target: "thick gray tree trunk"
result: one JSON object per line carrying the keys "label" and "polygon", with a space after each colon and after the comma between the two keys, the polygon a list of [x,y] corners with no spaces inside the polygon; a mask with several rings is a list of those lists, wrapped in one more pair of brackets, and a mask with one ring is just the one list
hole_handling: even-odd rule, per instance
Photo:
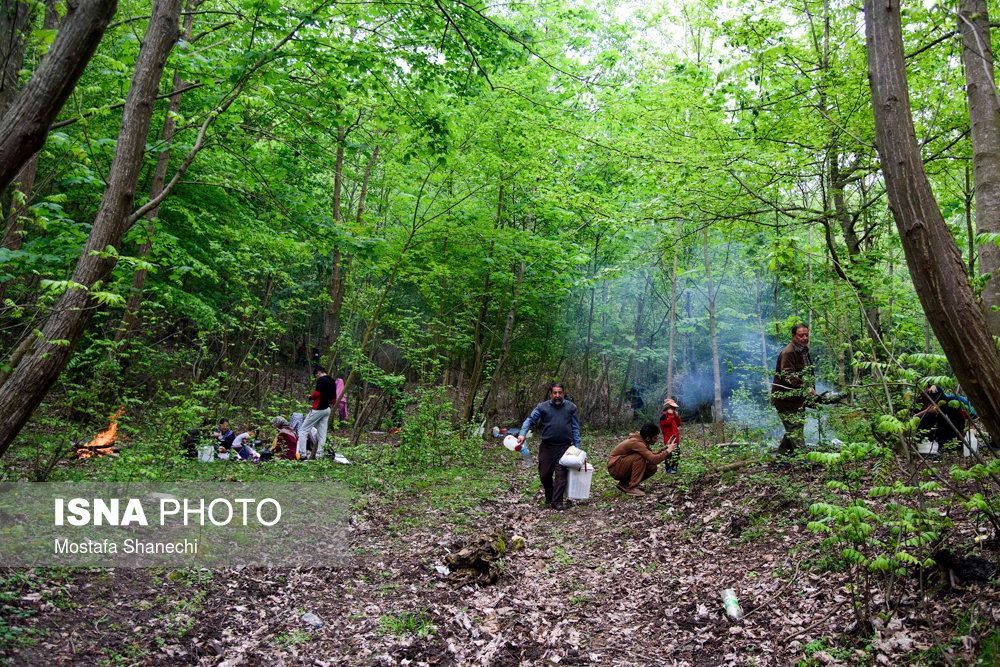
{"label": "thick gray tree trunk", "polygon": [[941,214],[925,172],[912,120],[904,55],[899,0],[864,0],[869,76],[872,92],[877,145],[891,210],[899,232],[910,275],[924,311],[957,378],[991,435],[1000,438],[1000,360],[982,308],[976,299],[956,243]]}
{"label": "thick gray tree trunk", "polygon": [[106,188],[86,244],[72,276],[72,281],[83,285],[82,289],[68,289],[59,300],[41,330],[41,340],[32,353],[24,358],[0,389],[0,456],[3,455],[69,361],[73,347],[81,337],[97,306],[89,293],[95,284],[107,280],[116,263],[116,258],[105,249],[120,246],[134,201],[155,103],[165,62],[180,33],[179,22],[182,0],[157,0],[153,5],[152,14],[139,54],[123,112],[120,130]]}
{"label": "thick gray tree trunk", "polygon": [[43,145],[50,127],[94,53],[117,7],[117,0],[71,0],[67,5],[67,12],[53,43],[39,68],[17,95],[0,122],[0,191],[4,191],[26,163]]}
{"label": "thick gray tree trunk", "polygon": [[[970,120],[977,234],[1000,232],[1000,100],[997,96],[987,4],[985,0],[967,0],[959,16],[959,28],[963,36],[966,84]],[[983,287],[982,298],[986,307],[986,317],[993,335],[1000,336],[1000,247],[995,242],[979,246],[979,273],[993,275]]]}

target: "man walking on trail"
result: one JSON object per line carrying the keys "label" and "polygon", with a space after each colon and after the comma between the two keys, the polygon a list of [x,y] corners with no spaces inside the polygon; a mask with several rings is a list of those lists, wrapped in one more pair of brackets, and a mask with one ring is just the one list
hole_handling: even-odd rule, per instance
{"label": "man walking on trail", "polygon": [[661,433],[660,429],[655,423],[645,423],[639,431],[630,434],[628,438],[616,446],[610,453],[607,463],[609,474],[618,482],[617,488],[628,496],[642,496],[646,495],[639,487],[640,483],[654,474],[658,465],[672,455],[677,446],[677,439],[672,439],[669,444],[658,452],[652,452],[651,447]]}
{"label": "man walking on trail", "polygon": [[521,426],[517,440],[519,444],[523,444],[527,432],[535,424],[541,425],[541,441],[538,454],[539,474],[545,494],[545,503],[559,511],[565,510],[563,499],[567,484],[567,468],[557,464],[571,445],[580,446],[580,431],[576,405],[564,398],[564,388],[562,382],[556,382],[549,386],[549,400],[538,404]]}
{"label": "man walking on trail", "polygon": [[322,456],[326,438],[329,419],[331,411],[330,403],[335,399],[335,386],[334,381],[321,366],[313,366],[313,374],[316,379],[315,389],[310,396],[313,401],[311,410],[299,427],[297,437],[297,445],[300,459],[304,459],[306,455],[307,437],[313,427],[316,427],[318,432],[316,448],[309,458],[318,458]]}
{"label": "man walking on trail", "polygon": [[809,330],[804,324],[798,323],[791,328],[792,340],[779,354],[772,384],[770,402],[776,409],[786,431],[778,447],[779,454],[788,455],[793,454],[796,449],[804,446],[804,436],[805,410],[810,397],[815,397],[814,385],[815,381],[813,363],[809,349]]}

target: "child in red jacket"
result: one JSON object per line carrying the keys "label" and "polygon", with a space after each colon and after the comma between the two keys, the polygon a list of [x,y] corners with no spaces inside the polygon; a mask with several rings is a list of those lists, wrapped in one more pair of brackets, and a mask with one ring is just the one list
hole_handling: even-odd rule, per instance
{"label": "child in red jacket", "polygon": [[678,412],[679,406],[673,399],[667,399],[664,403],[659,423],[665,446],[673,446],[673,453],[664,462],[665,473],[675,473],[679,465],[679,429],[681,425],[681,419]]}

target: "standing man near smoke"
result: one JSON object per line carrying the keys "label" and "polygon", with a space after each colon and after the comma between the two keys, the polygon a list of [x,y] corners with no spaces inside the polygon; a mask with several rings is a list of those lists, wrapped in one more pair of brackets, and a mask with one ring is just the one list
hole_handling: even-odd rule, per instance
{"label": "standing man near smoke", "polygon": [[527,431],[535,424],[541,424],[541,440],[538,459],[540,479],[545,493],[545,502],[556,510],[564,510],[563,497],[566,489],[568,468],[557,464],[571,445],[580,446],[580,431],[576,405],[564,398],[564,388],[562,382],[555,382],[549,386],[549,400],[538,404],[521,426],[517,440],[519,444],[523,444]]}
{"label": "standing man near smoke", "polygon": [[786,431],[778,447],[779,454],[788,455],[793,454],[797,448],[804,446],[804,436],[805,408],[810,398],[816,395],[814,390],[815,380],[813,364],[809,348],[809,329],[805,324],[799,323],[792,326],[791,330],[792,340],[779,354],[772,384],[770,402],[776,409]]}

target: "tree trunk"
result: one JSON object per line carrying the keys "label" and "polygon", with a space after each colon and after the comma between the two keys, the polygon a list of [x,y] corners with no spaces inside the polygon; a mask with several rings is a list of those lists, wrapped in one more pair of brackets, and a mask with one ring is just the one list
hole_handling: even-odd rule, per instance
{"label": "tree trunk", "polygon": [[19,80],[18,74],[22,66],[26,42],[27,30],[31,12],[31,4],[22,0],[0,0],[0,118],[4,115],[17,93]]}
{"label": "tree trunk", "polygon": [[[977,233],[1000,233],[1000,102],[997,95],[987,2],[983,0],[966,0],[959,16],[959,28],[963,36],[966,86],[970,121]],[[991,333],[995,336],[1000,335],[1000,247],[994,241],[979,246],[979,272],[993,275],[983,286],[982,296]]]}
{"label": "tree trunk", "polygon": [[[639,341],[644,319],[645,304],[647,299],[652,279],[651,272],[647,272],[645,284],[637,305],[637,311],[633,334],[632,352],[630,352],[617,405],[617,410],[616,414],[621,414],[624,407],[625,398],[632,384],[635,359],[639,349]],[[638,377],[639,373],[634,373]]]}
{"label": "tree trunk", "polygon": [[717,340],[716,323],[716,296],[711,268],[708,233],[707,226],[703,230],[703,243],[706,286],[708,297],[709,324],[710,344],[711,348],[714,386],[714,397],[712,415],[713,432],[720,438],[723,434],[723,411],[720,364]]}
{"label": "tree trunk", "polygon": [[871,288],[865,280],[858,281],[853,279],[851,273],[855,267],[868,274],[873,269],[865,263],[865,254],[861,239],[845,202],[844,191],[846,184],[846,176],[841,173],[838,163],[839,150],[834,146],[830,160],[829,177],[833,197],[835,214],[843,234],[848,256],[848,266],[842,266],[828,228],[826,238],[828,248],[833,256],[835,272],[853,287],[862,303],[862,314],[864,328],[873,346],[873,353],[877,356],[882,352],[880,343],[882,339],[881,314],[873,296]]}
{"label": "tree trunk", "polygon": [[[24,224],[26,217],[28,205],[28,200],[33,189],[38,163],[38,154],[36,153],[25,165],[14,181],[14,193],[11,203],[6,228],[0,243],[0,248],[15,251],[19,250],[22,246],[24,234]],[[13,279],[0,283],[0,306],[5,299],[8,286]]]}
{"label": "tree trunk", "polygon": [[[185,84],[178,72],[174,74],[172,86],[172,93],[164,119],[161,138],[163,147],[158,155],[150,188],[150,199],[155,199],[163,190],[171,154],[171,147],[176,128],[175,115],[179,112],[181,97],[180,91]],[[134,274],[127,301],[125,313],[114,340],[115,344],[108,352],[109,358],[121,342],[127,343],[135,326],[143,297],[144,287],[148,274],[148,269],[139,267]],[[159,207],[158,204],[145,215],[147,222],[146,237],[139,249],[138,258],[143,261],[150,255]],[[183,40],[190,42],[195,18],[195,14],[191,13],[184,17],[183,32]],[[188,0],[187,5],[188,11],[192,13],[202,0]]]}
{"label": "tree trunk", "polygon": [[497,404],[504,365],[509,356],[512,337],[526,265],[522,258],[519,262],[512,291],[512,299],[506,318],[503,337],[499,356],[494,371],[493,377],[484,400],[486,405],[485,416],[488,421],[497,415]]}
{"label": "tree trunk", "polygon": [[[166,59],[179,36],[181,0],[161,0],[154,3],[152,14],[139,54],[123,112],[120,130],[106,188],[87,241],[72,276],[72,282],[82,285],[83,289],[70,288],[61,297],[41,330],[41,340],[33,352],[20,363],[0,390],[0,455],[3,455],[69,361],[73,347],[82,335],[97,306],[89,294],[95,283],[106,281],[115,265],[115,257],[105,250],[119,247],[125,231],[125,225],[133,204],[156,97]],[[51,53],[41,69],[56,60]],[[91,5],[81,2],[76,11]],[[68,16],[60,33],[67,29]]]}
{"label": "tree trunk", "polygon": [[475,400],[481,381],[483,369],[485,364],[482,336],[482,331],[489,300],[489,291],[490,275],[488,271],[485,280],[478,315],[474,327],[473,337],[474,353],[473,366],[470,375],[468,390],[463,408],[462,421],[466,423],[471,421],[473,416]]}
{"label": "tree trunk", "polygon": [[756,313],[760,334],[762,361],[762,372],[766,375],[769,369],[766,339],[766,331],[763,319],[761,299],[761,275],[760,271],[756,271],[754,280]]}
{"label": "tree trunk", "polygon": [[[334,283],[333,296],[329,310],[329,316],[331,331],[331,337],[330,344],[332,349],[330,365],[332,370],[336,362],[339,351],[338,342],[341,330],[341,320],[346,287],[347,276],[353,259],[351,255],[341,256],[339,246],[335,250]],[[362,180],[356,217],[356,225],[361,226],[371,172],[378,156],[380,147],[376,145],[367,165]]]}
{"label": "tree trunk", "polygon": [[[13,183],[13,194],[3,236],[0,240],[0,248],[16,251],[22,247],[25,231],[25,220],[37,171],[39,154],[37,151],[28,161],[17,175]],[[58,26],[59,16],[55,9],[53,1],[49,0],[46,4],[42,29],[53,30]],[[0,117],[4,114],[17,89],[12,85],[0,93],[0,98],[5,98],[6,93],[10,94],[10,99],[0,99]],[[12,44],[8,52],[0,45],[0,61],[6,58],[17,59],[18,68],[23,57],[23,43],[21,53],[16,55]],[[2,304],[11,281],[0,282],[0,304]],[[7,41],[6,27],[0,18],[0,39]],[[27,7],[27,3],[13,2],[16,6]],[[17,66],[13,73],[15,85],[17,77]]]}
{"label": "tree trunk", "polygon": [[[333,311],[340,279],[341,269],[341,252],[339,244],[334,247],[331,278],[328,288],[329,301],[323,317],[323,346],[327,351],[331,351],[333,335]],[[338,126],[337,131],[337,147],[335,157],[334,180],[332,210],[333,225],[339,228],[341,219],[341,200],[343,184],[343,168],[345,131],[343,126]]]}
{"label": "tree trunk", "polygon": [[912,281],[929,322],[957,378],[991,435],[1000,438],[1000,360],[982,308],[976,300],[956,243],[941,214],[925,172],[912,121],[903,47],[899,0],[864,0],[869,74],[873,98],[876,139],[890,205],[900,236]]}
{"label": "tree trunk", "polygon": [[973,195],[973,191],[971,183],[971,170],[967,163],[964,170],[964,184],[963,195],[967,237],[968,253],[968,273],[970,279],[976,275],[976,255],[977,253],[975,239],[976,234],[974,228],[972,212]]}
{"label": "tree trunk", "polygon": [[[590,364],[593,335],[593,319],[595,299],[595,288],[592,283],[590,290],[590,299],[587,326],[587,334],[584,354],[583,367],[583,381],[589,384],[590,380]],[[590,270],[590,280],[592,281],[596,272],[597,262],[597,256],[601,238],[599,234],[595,237],[595,241]]]}
{"label": "tree trunk", "polygon": [[79,0],[67,3],[67,12],[53,43],[36,72],[18,94],[0,122],[0,191],[5,190],[27,162],[43,145],[51,124],[60,111],[97,47],[117,7],[117,0]]}
{"label": "tree trunk", "polygon": [[677,294],[678,253],[675,248],[673,260],[673,270],[671,276],[671,294],[669,324],[669,334],[667,368],[667,378],[665,396],[667,398],[673,398],[673,386],[675,365],[674,360],[676,325],[676,316]]}

